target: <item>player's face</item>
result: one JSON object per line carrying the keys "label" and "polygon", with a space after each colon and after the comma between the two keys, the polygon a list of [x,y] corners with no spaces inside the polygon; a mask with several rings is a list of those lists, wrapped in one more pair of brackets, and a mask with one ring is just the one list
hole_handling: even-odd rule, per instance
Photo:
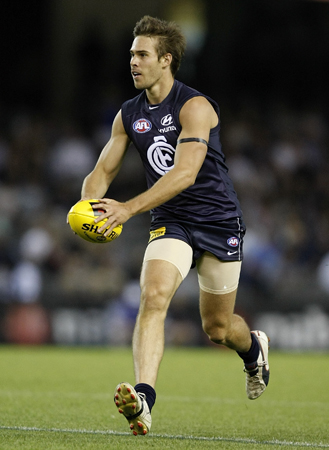
{"label": "player's face", "polygon": [[139,36],[134,39],[130,52],[131,56],[130,65],[135,87],[138,89],[151,89],[160,79],[163,73],[163,58],[158,59],[156,47],[157,42],[156,38],[144,36]]}

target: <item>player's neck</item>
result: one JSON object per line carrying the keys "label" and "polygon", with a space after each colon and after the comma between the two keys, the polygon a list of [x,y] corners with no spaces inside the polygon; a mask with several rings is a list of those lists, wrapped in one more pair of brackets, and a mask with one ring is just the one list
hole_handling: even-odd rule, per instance
{"label": "player's neck", "polygon": [[159,83],[146,90],[147,99],[150,104],[158,104],[162,102],[169,94],[172,88],[174,82],[174,78],[172,77],[167,79],[166,82]]}

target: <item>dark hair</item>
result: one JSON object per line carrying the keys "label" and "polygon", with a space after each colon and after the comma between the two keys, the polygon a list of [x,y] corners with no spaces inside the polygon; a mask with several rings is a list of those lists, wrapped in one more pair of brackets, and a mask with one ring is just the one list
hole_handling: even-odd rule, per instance
{"label": "dark hair", "polygon": [[154,37],[158,38],[157,52],[159,59],[168,52],[172,55],[172,60],[170,68],[174,77],[179,68],[186,46],[186,41],[179,26],[174,22],[169,22],[146,15],[137,23],[133,31],[133,37],[142,36]]}

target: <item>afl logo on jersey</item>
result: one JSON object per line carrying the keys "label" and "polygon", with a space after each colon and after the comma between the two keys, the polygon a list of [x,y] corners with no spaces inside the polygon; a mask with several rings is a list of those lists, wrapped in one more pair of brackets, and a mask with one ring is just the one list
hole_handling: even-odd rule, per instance
{"label": "afl logo on jersey", "polygon": [[235,237],[230,237],[227,241],[228,245],[232,247],[237,247],[239,244],[239,238]]}
{"label": "afl logo on jersey", "polygon": [[133,123],[133,128],[135,132],[140,133],[145,133],[151,130],[152,126],[151,122],[144,118],[141,118]]}
{"label": "afl logo on jersey", "polygon": [[158,136],[154,138],[154,143],[149,148],[147,152],[147,157],[149,162],[151,166],[158,174],[163,175],[168,172],[173,168],[174,164],[174,157],[175,149],[169,144],[164,136]]}

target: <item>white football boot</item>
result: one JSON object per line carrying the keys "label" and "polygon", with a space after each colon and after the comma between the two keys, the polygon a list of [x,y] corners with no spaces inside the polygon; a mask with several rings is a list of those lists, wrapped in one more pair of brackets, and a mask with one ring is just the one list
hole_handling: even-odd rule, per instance
{"label": "white football boot", "polygon": [[114,400],[119,412],[125,416],[128,421],[130,428],[135,436],[140,435],[145,435],[150,431],[152,420],[149,408],[145,398],[145,394],[136,392],[133,386],[126,382],[122,382],[116,387],[114,395]]}
{"label": "white football boot", "polygon": [[257,330],[251,331],[254,335],[258,341],[260,349],[259,356],[257,360],[257,368],[247,370],[245,367],[244,371],[246,372],[246,387],[247,397],[252,400],[258,398],[265,390],[269,382],[270,373],[268,360],[269,340],[270,340],[264,332]]}

